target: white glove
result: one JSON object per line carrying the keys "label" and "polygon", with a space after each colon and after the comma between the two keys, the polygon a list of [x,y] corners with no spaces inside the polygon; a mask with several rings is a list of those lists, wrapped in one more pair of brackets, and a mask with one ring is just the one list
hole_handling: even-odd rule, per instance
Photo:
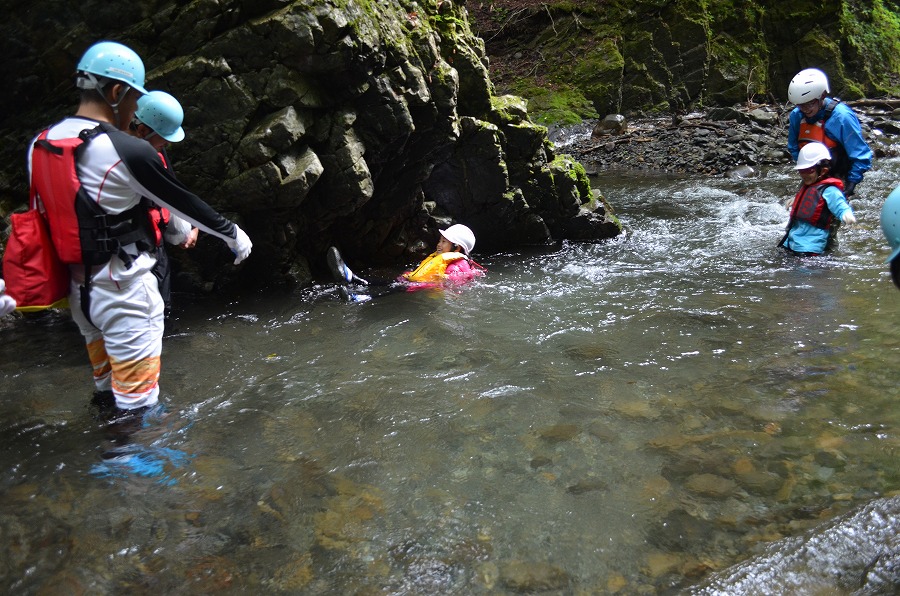
{"label": "white glove", "polygon": [[0,316],[4,316],[9,314],[13,312],[16,308],[17,304],[15,300],[11,297],[5,294],[0,297]]}
{"label": "white glove", "polygon": [[234,235],[235,237],[228,241],[228,246],[237,258],[234,261],[235,266],[236,265],[245,259],[250,256],[250,249],[253,248],[253,244],[247,234],[235,224],[234,227]]}
{"label": "white glove", "polygon": [[853,211],[848,210],[843,213],[841,220],[844,224],[849,225],[856,224],[857,220],[852,212]]}

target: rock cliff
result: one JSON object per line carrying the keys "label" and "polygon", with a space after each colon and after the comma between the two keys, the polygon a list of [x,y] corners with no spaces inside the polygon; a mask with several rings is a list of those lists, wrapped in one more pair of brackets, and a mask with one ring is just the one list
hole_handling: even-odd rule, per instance
{"label": "rock cliff", "polygon": [[714,2],[683,0],[494,0],[470,4],[474,29],[485,41],[496,88],[528,98],[531,118],[539,122],[574,121],[617,113],[631,115],[678,112],[753,102],[785,103],[789,81],[801,68],[818,67],[829,75],[832,92],[845,100],[900,94],[900,17],[894,0],[865,0],[769,2],[762,0],[721,0]]}
{"label": "rock cliff", "polygon": [[[350,261],[360,264],[405,264],[432,248],[438,228],[452,222],[466,223],[475,231],[479,252],[559,239],[596,240],[618,235],[620,226],[591,187],[580,163],[555,152],[545,129],[530,122],[524,101],[512,96],[496,97],[488,73],[483,42],[470,29],[465,7],[450,0],[169,0],[116,3],[39,0],[18,3],[1,26],[4,61],[0,68],[8,89],[0,100],[3,165],[0,169],[0,216],[25,204],[28,195],[23,156],[29,139],[40,128],[74,111],[76,99],[72,75],[79,56],[94,40],[111,39],[128,44],[143,57],[148,71],[147,88],[167,90],[185,106],[187,139],[168,150],[178,176],[209,203],[241,224],[254,240],[254,254],[239,271],[243,282],[261,283],[288,276],[305,282],[320,267],[326,247],[337,244]],[[189,258],[179,258],[195,287],[233,281],[220,242],[203,242]]]}

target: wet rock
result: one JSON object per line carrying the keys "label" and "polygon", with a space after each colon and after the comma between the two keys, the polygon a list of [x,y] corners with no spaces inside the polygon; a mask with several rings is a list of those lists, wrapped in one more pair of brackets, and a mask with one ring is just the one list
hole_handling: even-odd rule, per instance
{"label": "wet rock", "polygon": [[768,496],[775,495],[783,485],[784,481],[779,475],[770,472],[753,470],[736,476],[737,481],[747,492],[761,496]]}
{"label": "wet rock", "polygon": [[895,594],[900,581],[900,496],[873,501],[858,509],[816,527],[804,535],[780,540],[769,545],[763,554],[716,573],[686,593],[700,596],[726,593],[737,596],[756,594]]}
{"label": "wet rock", "polygon": [[574,484],[567,487],[567,491],[571,494],[578,495],[590,492],[605,490],[607,488],[607,484],[601,480],[596,478],[587,478],[581,480]]}
{"label": "wet rock", "polygon": [[712,522],[692,516],[683,509],[678,509],[668,513],[659,526],[651,529],[648,533],[648,542],[658,548],[665,550],[681,550],[684,544],[701,544],[711,539],[715,532],[715,526]]}
{"label": "wet rock", "polygon": [[737,484],[732,480],[712,474],[696,474],[689,477],[685,483],[685,488],[689,491],[698,495],[716,498],[724,498],[733,494],[737,488]]}
{"label": "wet rock", "polygon": [[749,111],[749,116],[753,121],[766,126],[773,126],[778,124],[779,120],[779,116],[777,112],[770,109],[757,108]]}
{"label": "wet rock", "polygon": [[731,169],[726,172],[726,177],[736,179],[746,178],[751,177],[756,175],[756,171],[748,165],[740,165]]}
{"label": "wet rock", "polygon": [[619,434],[612,426],[605,422],[600,420],[596,420],[589,425],[587,431],[588,429],[589,434],[600,440],[609,443],[614,442],[619,439]]}
{"label": "wet rock", "polygon": [[539,436],[546,441],[552,443],[558,443],[572,440],[580,431],[579,426],[572,424],[559,424],[554,426],[544,429],[539,432]]}
{"label": "wet rock", "polygon": [[710,110],[708,116],[710,120],[719,121],[734,120],[740,122],[747,123],[750,121],[750,117],[745,113],[733,107],[717,107]]}
{"label": "wet rock", "polygon": [[900,135],[900,124],[890,121],[879,121],[872,126],[886,134],[893,135]]}
{"label": "wet rock", "polygon": [[295,558],[278,569],[273,580],[273,586],[280,591],[293,592],[299,591],[307,587],[314,578],[312,559],[310,554],[307,553]]}
{"label": "wet rock", "polygon": [[374,488],[356,484],[348,481],[340,483],[339,494],[326,500],[326,509],[314,515],[316,543],[323,548],[333,550],[351,550],[354,545],[363,541],[371,534],[368,527],[376,518],[380,518],[384,512],[383,499]]}
{"label": "wet rock", "polygon": [[830,451],[820,451],[815,454],[814,459],[815,463],[820,466],[832,469],[843,469],[847,462],[838,453]]}
{"label": "wet rock", "polygon": [[531,593],[552,590],[562,590],[568,586],[570,579],[564,570],[553,565],[537,561],[514,560],[504,563],[500,569],[500,578],[505,587],[524,593]]}
{"label": "wet rock", "polygon": [[641,496],[651,501],[656,501],[671,492],[671,483],[662,476],[655,476],[648,479],[642,487]]}
{"label": "wet rock", "polygon": [[624,402],[616,403],[613,407],[615,411],[623,415],[633,418],[652,420],[657,418],[661,415],[660,411],[648,402],[644,400],[632,400]]}
{"label": "wet rock", "polygon": [[552,459],[548,457],[542,456],[538,456],[531,459],[530,465],[532,469],[538,469],[552,464]]}
{"label": "wet rock", "polygon": [[596,125],[592,133],[592,137],[599,137],[610,134],[621,134],[625,132],[627,128],[627,119],[622,114],[612,114],[607,116]]}
{"label": "wet rock", "polygon": [[654,579],[677,570],[680,566],[682,562],[682,557],[673,553],[651,553],[646,559],[641,569],[645,574]]}

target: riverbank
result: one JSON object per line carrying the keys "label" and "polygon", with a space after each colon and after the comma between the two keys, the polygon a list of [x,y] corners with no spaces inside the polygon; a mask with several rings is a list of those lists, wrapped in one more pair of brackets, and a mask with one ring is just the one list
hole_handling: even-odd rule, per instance
{"label": "riverbank", "polygon": [[[621,116],[608,116],[602,120],[586,121],[579,125],[550,128],[550,137],[557,145],[558,151],[571,154],[584,165],[589,174],[618,171],[701,175],[706,176],[751,176],[760,166],[776,166],[792,163],[786,148],[790,105],[751,104],[744,106],[726,107],[673,115],[627,119]],[[865,137],[877,159],[900,156],[900,103],[896,100],[862,100],[848,103],[856,111]]]}

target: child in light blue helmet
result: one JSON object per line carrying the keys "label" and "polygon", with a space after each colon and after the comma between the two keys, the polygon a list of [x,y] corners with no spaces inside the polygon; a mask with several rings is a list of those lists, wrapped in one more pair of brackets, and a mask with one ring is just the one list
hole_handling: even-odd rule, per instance
{"label": "child in light blue helmet", "polygon": [[[166,145],[179,142],[186,137],[182,126],[184,114],[181,104],[171,95],[163,91],[154,90],[139,98],[134,118],[130,126],[132,134],[147,141],[156,149],[163,164],[168,170],[173,171],[171,163],[166,152]],[[168,209],[154,204],[150,212],[153,227],[157,234],[157,262],[152,271],[159,281],[160,292],[164,302],[166,319],[171,311],[171,265],[163,241],[188,249],[196,245],[199,229],[192,226],[184,220],[170,213]]]}
{"label": "child in light blue helmet", "polygon": [[900,290],[900,186],[889,194],[882,208],[881,217],[881,222],[882,230],[892,251],[886,262],[890,264],[890,270],[893,282]]}

